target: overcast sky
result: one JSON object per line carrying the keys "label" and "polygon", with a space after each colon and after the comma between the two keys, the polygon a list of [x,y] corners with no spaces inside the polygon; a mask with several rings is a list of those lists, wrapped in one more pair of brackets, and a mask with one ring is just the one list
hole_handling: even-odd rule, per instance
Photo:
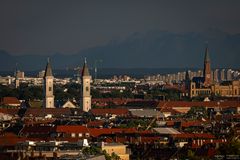
{"label": "overcast sky", "polygon": [[135,32],[146,32],[150,30],[164,30],[174,32],[179,32],[202,31],[208,28],[217,28],[223,31],[231,33],[240,33],[240,0],[195,0],[166,0],[164,1],[160,0],[152,1],[148,0],[144,1],[136,0],[121,0],[117,1],[111,0],[88,0],[84,1],[76,0],[37,0],[0,0],[0,49],[6,50],[12,54],[18,55],[21,54],[46,54],[58,52],[66,54],[72,54],[86,48],[95,46],[102,45],[113,39],[118,39],[123,38]]}

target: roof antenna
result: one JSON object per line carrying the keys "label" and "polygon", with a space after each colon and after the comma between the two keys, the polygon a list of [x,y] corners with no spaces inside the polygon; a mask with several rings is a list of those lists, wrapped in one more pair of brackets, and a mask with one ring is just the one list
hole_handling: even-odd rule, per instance
{"label": "roof antenna", "polygon": [[50,58],[48,56],[47,60],[48,64],[50,62]]}
{"label": "roof antenna", "polygon": [[87,63],[86,56],[84,59],[84,63]]}

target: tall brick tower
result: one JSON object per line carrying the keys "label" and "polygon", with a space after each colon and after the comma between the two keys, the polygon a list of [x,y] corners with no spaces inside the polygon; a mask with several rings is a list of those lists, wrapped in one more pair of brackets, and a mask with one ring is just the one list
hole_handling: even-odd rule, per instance
{"label": "tall brick tower", "polygon": [[211,85],[211,73],[210,60],[208,48],[208,46],[207,46],[205,51],[204,64],[204,72],[203,70],[204,74],[203,72],[204,80],[204,85],[207,86]]}

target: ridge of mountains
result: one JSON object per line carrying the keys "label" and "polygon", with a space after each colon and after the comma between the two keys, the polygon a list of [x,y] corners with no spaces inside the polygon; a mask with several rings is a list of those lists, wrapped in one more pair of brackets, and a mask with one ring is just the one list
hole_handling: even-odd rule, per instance
{"label": "ridge of mountains", "polygon": [[104,68],[195,68],[202,68],[203,64],[203,60],[206,43],[207,41],[208,43],[211,62],[213,68],[235,68],[239,69],[240,49],[240,34],[231,34],[215,29],[209,29],[202,32],[174,33],[174,32],[154,30],[143,33],[133,33],[126,38],[121,40],[113,40],[104,45],[93,47],[82,50],[74,54],[60,53],[54,53],[49,56],[45,54],[41,55],[13,55],[4,50],[0,50],[0,71],[9,71],[15,69],[15,64],[18,63],[18,68],[25,71],[38,70],[44,69],[47,61],[47,57],[50,57],[52,63],[53,69],[60,69],[73,68],[77,66],[82,66],[85,56],[87,59],[89,67],[94,67],[94,62],[97,61],[97,66]]}

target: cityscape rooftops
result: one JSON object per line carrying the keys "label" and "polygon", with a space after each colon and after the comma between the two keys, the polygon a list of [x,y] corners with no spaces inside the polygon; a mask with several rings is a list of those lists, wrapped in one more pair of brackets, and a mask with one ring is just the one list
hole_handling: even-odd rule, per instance
{"label": "cityscape rooftops", "polygon": [[143,109],[141,110],[130,110],[130,111],[133,116],[142,117],[156,117],[163,118],[164,116],[162,113],[156,110],[152,109]]}
{"label": "cityscape rooftops", "polygon": [[1,101],[0,104],[3,105],[16,106],[20,106],[21,102],[15,97],[3,97],[2,99],[1,97]]}
{"label": "cityscape rooftops", "polygon": [[116,109],[91,109],[91,111],[90,111],[93,115],[98,116],[114,115],[123,116],[127,116],[129,112],[128,109],[123,108],[120,108]]}
{"label": "cityscape rooftops", "polygon": [[170,135],[175,134],[182,134],[180,132],[173,128],[153,128],[153,130],[160,134]]}
{"label": "cityscape rooftops", "polygon": [[200,106],[205,107],[225,107],[223,108],[232,107],[240,107],[240,103],[237,101],[160,101],[158,105],[158,108],[165,107],[172,107],[170,108],[177,107],[196,107]]}

